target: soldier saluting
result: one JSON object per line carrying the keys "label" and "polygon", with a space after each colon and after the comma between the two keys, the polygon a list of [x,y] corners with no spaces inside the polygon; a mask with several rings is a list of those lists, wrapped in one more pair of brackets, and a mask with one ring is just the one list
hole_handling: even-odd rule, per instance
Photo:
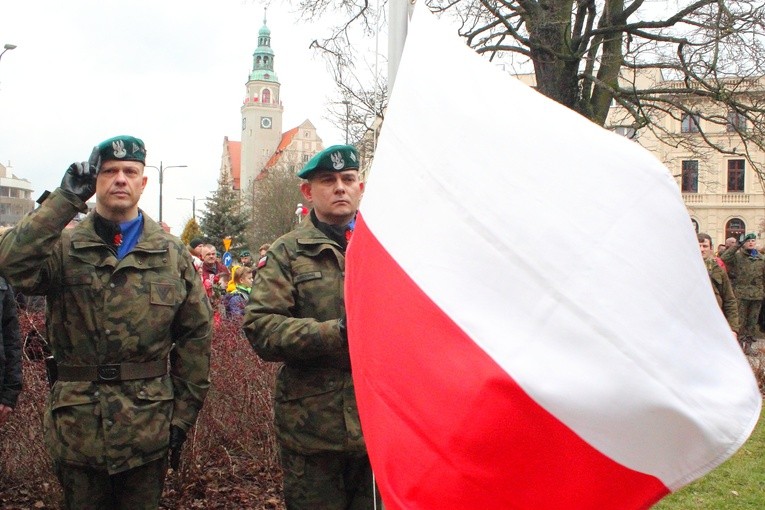
{"label": "soldier saluting", "polygon": [[[63,489],[66,509],[158,508],[170,449],[172,463],[176,463],[187,430],[193,425],[208,390],[212,311],[186,248],[137,207],[147,181],[144,171],[146,152],[142,140],[129,136],[118,136],[96,145],[88,162],[71,164],[57,189],[0,240],[0,273],[25,293],[47,295],[47,329],[59,377],[52,387],[44,419],[46,445]],[[96,194],[96,209],[73,229],[64,229],[78,212],[87,212],[86,201]]]}

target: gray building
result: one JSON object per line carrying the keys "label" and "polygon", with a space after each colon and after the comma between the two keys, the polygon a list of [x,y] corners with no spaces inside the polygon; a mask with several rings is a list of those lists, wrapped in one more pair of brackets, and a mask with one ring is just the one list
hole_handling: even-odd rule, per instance
{"label": "gray building", "polygon": [[0,164],[0,226],[10,226],[14,225],[25,215],[34,209],[35,202],[32,198],[33,186],[27,179],[22,179],[13,174],[10,164],[7,166]]}

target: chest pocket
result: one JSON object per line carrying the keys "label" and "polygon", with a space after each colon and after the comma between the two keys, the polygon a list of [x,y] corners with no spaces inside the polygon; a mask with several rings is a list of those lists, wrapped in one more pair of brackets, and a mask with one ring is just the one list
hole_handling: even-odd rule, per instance
{"label": "chest pocket", "polygon": [[95,279],[95,276],[93,272],[89,270],[82,270],[80,271],[74,271],[70,273],[64,275],[62,281],[63,285],[67,287],[72,286],[88,285],[88,286],[92,285]]}

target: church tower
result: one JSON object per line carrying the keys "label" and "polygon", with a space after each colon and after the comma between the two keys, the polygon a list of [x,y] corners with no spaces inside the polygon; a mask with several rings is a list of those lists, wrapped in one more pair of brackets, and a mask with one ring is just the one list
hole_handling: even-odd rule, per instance
{"label": "church tower", "polygon": [[270,30],[267,26],[265,12],[263,24],[258,33],[258,45],[253,55],[253,65],[246,84],[246,95],[241,110],[242,120],[240,189],[247,190],[255,178],[265,166],[269,159],[276,150],[282,138],[282,120],[283,108],[280,98],[280,84],[274,69],[274,53],[270,45]]}

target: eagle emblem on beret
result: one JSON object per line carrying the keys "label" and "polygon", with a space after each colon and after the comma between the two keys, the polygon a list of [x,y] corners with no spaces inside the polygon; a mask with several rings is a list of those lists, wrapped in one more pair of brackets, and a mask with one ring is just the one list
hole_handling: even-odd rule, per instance
{"label": "eagle emblem on beret", "polygon": [[332,165],[335,170],[340,170],[345,167],[345,163],[341,152],[338,152],[331,153],[330,158],[332,162]]}
{"label": "eagle emblem on beret", "polygon": [[112,142],[113,153],[115,158],[123,158],[127,155],[127,151],[125,149],[123,140],[117,140]]}

